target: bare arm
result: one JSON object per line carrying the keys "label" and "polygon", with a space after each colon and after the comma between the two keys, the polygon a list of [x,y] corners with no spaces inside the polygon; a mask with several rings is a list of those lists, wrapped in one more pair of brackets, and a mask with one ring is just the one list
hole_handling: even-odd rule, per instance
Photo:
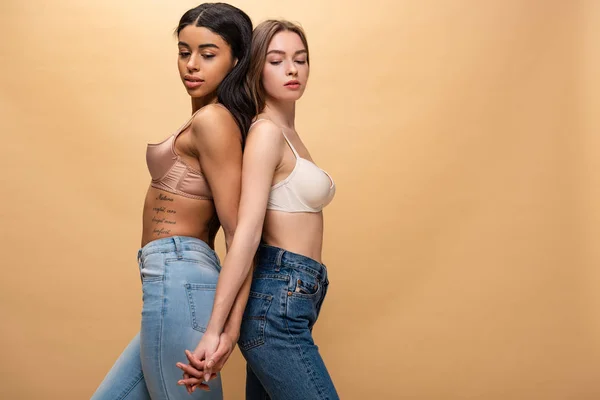
{"label": "bare arm", "polygon": [[[242,182],[242,191],[239,205],[238,222],[234,239],[225,260],[217,286],[212,314],[205,335],[221,335],[235,300],[240,297],[240,289],[244,281],[247,281],[243,288],[244,306],[247,299],[250,282],[248,278],[254,256],[260,242],[269,194],[274,174],[282,155],[282,137],[279,128],[271,122],[266,121],[253,128],[248,137],[243,157]],[[241,323],[241,314],[237,315],[243,308],[238,309],[236,303],[235,310],[230,319],[232,323]]]}
{"label": "bare arm", "polygon": [[186,386],[190,393],[203,381],[208,381],[213,374],[212,368],[220,369],[233,350],[232,345],[223,336],[237,339],[245,306],[247,301],[251,283],[251,266],[261,237],[268,199],[274,173],[281,159],[283,139],[278,127],[270,122],[264,122],[254,127],[249,134],[243,157],[242,186],[237,223],[235,235],[224,262],[217,285],[213,309],[207,329],[194,353],[186,352],[190,365],[180,363],[176,365],[184,371],[184,379],[177,383]]}
{"label": "bare arm", "polygon": [[241,324],[244,311],[247,303],[252,281],[252,266],[251,266],[247,276],[238,293],[233,305],[228,318],[222,331],[230,336],[235,343],[239,337]]}
{"label": "bare arm", "polygon": [[191,130],[199,157],[201,169],[211,189],[218,217],[223,228],[227,249],[231,245],[236,228],[241,187],[242,152],[240,131],[230,113],[225,109],[216,105],[205,106],[192,121]]}
{"label": "bare arm", "polygon": [[[237,224],[238,210],[241,188],[242,160],[241,137],[238,127],[228,111],[219,106],[207,106],[197,114],[192,124],[192,133],[195,139],[196,148],[199,155],[201,167],[213,194],[215,205],[219,219],[223,228],[227,250],[231,247]],[[239,335],[239,330],[248,295],[251,282],[250,274],[242,290],[235,300],[231,315],[226,326],[227,333],[235,340]]]}

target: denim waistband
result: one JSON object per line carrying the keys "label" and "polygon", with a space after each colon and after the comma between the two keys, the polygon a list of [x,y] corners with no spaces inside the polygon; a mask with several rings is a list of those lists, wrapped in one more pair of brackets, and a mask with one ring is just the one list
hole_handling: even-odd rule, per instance
{"label": "denim waistband", "polygon": [[305,256],[285,250],[281,248],[261,243],[258,249],[257,258],[256,269],[264,270],[273,269],[277,271],[281,268],[289,268],[301,270],[314,276],[318,279],[324,282],[328,282],[327,275],[327,270],[325,265]]}
{"label": "denim waistband", "polygon": [[138,262],[149,255],[156,253],[176,253],[178,258],[182,258],[182,251],[198,251],[210,256],[219,264],[219,259],[215,251],[209,247],[207,243],[197,238],[184,236],[173,236],[171,237],[154,240],[148,243],[138,251]]}

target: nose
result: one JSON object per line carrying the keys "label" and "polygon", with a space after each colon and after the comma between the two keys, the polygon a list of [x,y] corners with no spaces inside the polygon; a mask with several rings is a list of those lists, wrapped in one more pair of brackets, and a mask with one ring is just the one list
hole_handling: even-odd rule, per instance
{"label": "nose", "polygon": [[197,55],[191,54],[189,58],[186,66],[189,72],[194,72],[199,70],[199,66],[198,59]]}
{"label": "nose", "polygon": [[289,76],[297,76],[298,72],[298,70],[294,62],[292,60],[292,62],[288,64],[288,68],[286,74]]}

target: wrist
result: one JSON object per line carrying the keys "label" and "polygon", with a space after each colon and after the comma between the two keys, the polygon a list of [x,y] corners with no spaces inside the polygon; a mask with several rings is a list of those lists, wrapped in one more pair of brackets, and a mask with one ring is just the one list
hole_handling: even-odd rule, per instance
{"label": "wrist", "polygon": [[219,337],[223,330],[216,329],[216,327],[212,326],[212,327],[209,325],[204,333],[204,335],[208,336],[212,336]]}
{"label": "wrist", "polygon": [[228,324],[230,325],[226,325],[223,331],[223,332],[231,338],[232,338],[233,342],[237,342],[239,338],[240,334],[240,327],[235,324]]}

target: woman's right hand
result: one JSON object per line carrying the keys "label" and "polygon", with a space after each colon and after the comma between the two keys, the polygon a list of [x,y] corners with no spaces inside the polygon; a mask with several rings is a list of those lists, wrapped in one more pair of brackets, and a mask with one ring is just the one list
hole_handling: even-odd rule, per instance
{"label": "woman's right hand", "polygon": [[[187,392],[191,394],[197,388],[207,391],[211,391],[205,380],[205,368],[206,360],[199,360],[194,354],[188,350],[184,350],[188,361],[188,365],[180,362],[175,365],[183,371],[183,378],[178,381],[179,386],[185,385]],[[209,379],[210,380],[215,378],[217,374],[212,374]]]}
{"label": "woman's right hand", "polygon": [[[178,381],[178,385],[185,385],[188,393],[192,393],[197,388],[204,390],[210,390],[208,386],[204,382],[214,379],[221,370],[231,354],[234,350],[237,339],[224,332],[220,336],[218,346],[215,352],[208,358],[204,357],[195,351],[193,353],[187,350],[185,352],[189,362],[188,366],[179,362],[176,366],[184,371],[183,379]],[[203,351],[200,348],[200,353]],[[207,381],[207,376],[210,376]]]}

